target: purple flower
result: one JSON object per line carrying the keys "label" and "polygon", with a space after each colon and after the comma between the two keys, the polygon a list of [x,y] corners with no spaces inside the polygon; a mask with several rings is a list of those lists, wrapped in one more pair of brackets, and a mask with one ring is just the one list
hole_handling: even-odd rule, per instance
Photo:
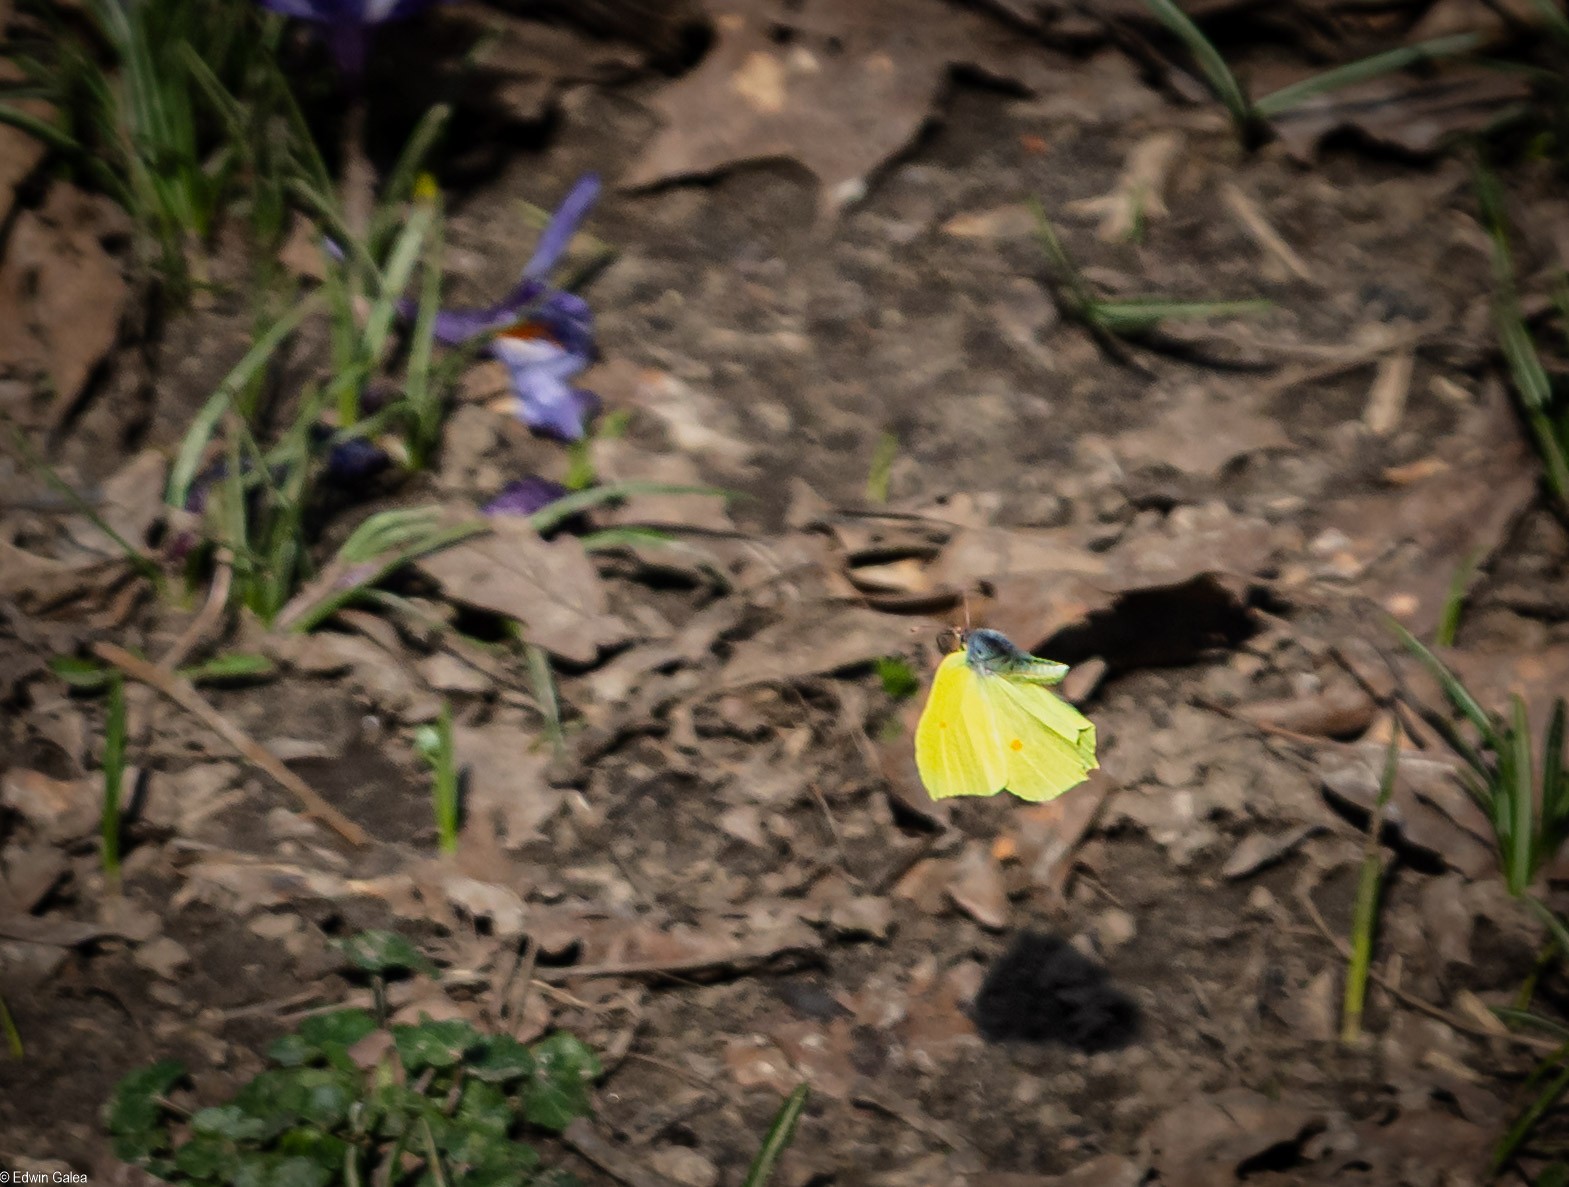
{"label": "purple flower", "polygon": [[530,475],[508,483],[497,496],[485,504],[481,509],[482,514],[489,516],[529,516],[569,493],[567,488],[559,483],[534,475]]}
{"label": "purple flower", "polygon": [[551,287],[548,279],[577,229],[599,196],[601,185],[596,174],[582,176],[549,221],[517,283],[501,301],[483,308],[442,310],[434,321],[434,338],[447,345],[455,345],[493,333],[489,351],[507,367],[518,402],[518,417],[533,430],[568,440],[582,439],[587,424],[600,405],[597,396],[568,382],[588,366],[593,354],[593,313],[579,296]]}
{"label": "purple flower", "polygon": [[597,175],[588,174],[577,181],[543,231],[534,252],[516,284],[501,301],[488,307],[442,311],[435,317],[435,339],[447,345],[459,344],[515,325],[531,316],[554,323],[545,328],[581,332],[579,342],[563,342],[570,350],[586,346],[592,331],[592,315],[581,298],[550,288],[548,278],[583,220],[598,198],[602,186]]}
{"label": "purple flower", "polygon": [[294,18],[310,21],[322,26],[322,34],[344,74],[352,78],[361,77],[365,67],[370,31],[375,25],[413,15],[439,0],[259,0],[265,7]]}

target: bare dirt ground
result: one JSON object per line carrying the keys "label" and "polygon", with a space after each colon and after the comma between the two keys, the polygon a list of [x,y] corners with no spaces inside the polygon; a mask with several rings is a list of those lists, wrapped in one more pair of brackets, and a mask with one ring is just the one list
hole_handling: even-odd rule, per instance
{"label": "bare dirt ground", "polygon": [[[1386,609],[1429,638],[1457,569],[1477,556],[1454,662],[1491,695],[1521,686],[1543,704],[1564,671],[1566,530],[1540,496],[1492,341],[1490,260],[1464,161],[1346,137],[1243,151],[1214,103],[1184,101],[1111,44],[1053,55],[1049,84],[974,62],[935,91],[935,119],[838,211],[795,161],[762,162],[644,190],[610,189],[589,228],[619,253],[590,289],[603,360],[586,381],[628,425],[592,447],[601,477],[713,483],[742,497],[642,496],[597,521],[662,525],[675,542],[593,554],[595,586],[536,641],[553,654],[567,736],[553,753],[523,655],[361,608],[303,642],[236,621],[225,640],[276,658],[274,676],[202,695],[370,834],[370,846],[345,846],[191,715],[151,695],[133,703],[132,762],[142,774],[122,902],[107,900],[94,846],[102,702],[69,692],[42,664],[101,640],[159,655],[196,613],[114,585],[55,592],[95,543],[85,520],[38,504],[25,467],[0,496],[0,838],[0,986],[27,1054],[0,1067],[0,1163],[46,1159],[110,1174],[98,1110],[121,1075],[158,1057],[186,1060],[199,1098],[215,1100],[258,1071],[266,1042],[308,1010],[359,998],[330,942],[367,925],[405,930],[445,971],[393,986],[395,1007],[477,1017],[526,1037],[567,1027],[604,1053],[594,1129],[650,1177],[632,1180],[559,1149],[586,1184],[737,1184],[783,1095],[804,1078],[814,1089],[779,1187],[1479,1183],[1538,1051],[1495,1021],[1536,961],[1542,935],[1500,885],[1486,823],[1454,786],[1431,733],[1403,762],[1364,1041],[1336,1043],[1345,936],[1394,687],[1417,676],[1380,623]],[[1076,668],[1066,688],[1098,727],[1104,771],[1058,801],[932,804],[914,779],[911,706],[891,698],[872,661],[903,655],[924,678],[963,600],[971,617]],[[549,207],[587,169],[617,182],[658,138],[667,77],[560,89],[547,119],[496,143],[481,115],[456,124],[448,262],[454,299],[481,302],[510,284],[534,237],[521,203]],[[244,345],[248,304],[223,291],[139,339],[126,329],[46,443],[62,474],[129,510],[145,457],[165,457]],[[565,454],[490,406],[498,377],[479,367],[449,419],[437,470],[357,492],[325,538],[391,503],[491,496],[510,477],[564,472]],[[1063,314],[1027,203],[1038,198],[1089,281],[1110,295],[1267,299],[1264,311],[1106,343]],[[449,700],[470,790],[457,863],[436,861],[426,772],[410,739]],[[481,610],[448,611],[428,573],[395,587],[478,637],[500,640]],[[1509,177],[1535,228],[1562,210],[1545,169]],[[48,400],[14,371],[0,394],[22,424]],[[883,502],[867,486],[884,435],[897,442]]]}

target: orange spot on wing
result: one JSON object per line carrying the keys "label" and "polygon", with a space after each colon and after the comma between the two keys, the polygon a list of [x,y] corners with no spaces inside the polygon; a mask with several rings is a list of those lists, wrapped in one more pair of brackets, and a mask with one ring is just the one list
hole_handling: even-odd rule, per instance
{"label": "orange spot on wing", "polygon": [[1015,751],[1021,751],[1023,748],[1023,742],[1019,739],[1013,739],[1010,743],[1010,748]]}

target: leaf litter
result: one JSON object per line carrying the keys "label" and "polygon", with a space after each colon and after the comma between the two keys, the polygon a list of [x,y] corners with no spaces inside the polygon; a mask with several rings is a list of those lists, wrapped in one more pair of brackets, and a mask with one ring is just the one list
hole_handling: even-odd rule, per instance
{"label": "leaf litter", "polygon": [[[73,734],[39,658],[10,681],[0,760],[5,807],[0,970],[26,970],[25,1028],[39,1034],[36,999],[84,1024],[91,1010],[48,995],[68,978],[140,978],[155,1019],[201,1001],[227,929],[282,955],[239,1004],[266,1017],[303,984],[330,1001],[355,992],[323,970],[317,921],[402,922],[446,965],[391,992],[399,1016],[508,1017],[525,1034],[564,1024],[624,1053],[609,1087],[670,1176],[739,1168],[780,1095],[804,1077],[829,1102],[797,1138],[803,1176],[886,1167],[878,1181],[1029,1187],[1076,1182],[1231,1182],[1265,1164],[1337,1180],[1355,1162],[1403,1175],[1443,1130],[1455,1165],[1485,1152],[1485,1135],[1434,1110],[1459,1067],[1483,1097],[1492,1063],[1463,1031],[1414,1029],[1398,997],[1374,998],[1383,1062],[1325,1070],[1312,1043],[1334,1023],[1330,952],[1300,926],[1281,886],[1354,862],[1375,792],[1389,692],[1369,666],[1341,674],[1322,638],[1349,652],[1370,632],[1361,597],[1430,627],[1471,554],[1481,594],[1534,493],[1512,420],[1489,398],[1453,417],[1428,382],[1454,370],[1430,340],[1346,352],[1364,314],[1350,286],[1374,284],[1411,245],[1377,216],[1323,235],[1312,289],[1273,279],[1291,315],[1247,350],[1269,381],[1156,358],[1147,388],[1048,316],[1029,323],[1030,350],[990,351],[999,291],[1023,301],[1038,263],[1016,216],[1037,191],[1095,221],[1124,276],[1219,263],[1228,288],[1252,281],[1258,229],[1209,221],[1219,177],[1302,244],[1280,189],[1313,184],[1266,156],[1239,161],[1192,112],[1168,111],[1107,48],[1108,19],[1149,32],[1145,6],[1007,5],[1011,30],[957,6],[714,4],[715,46],[682,78],[639,82],[661,130],[610,114],[603,131],[630,157],[624,237],[670,272],[608,314],[625,383],[601,383],[634,428],[588,447],[601,480],[748,486],[762,508],[691,496],[635,496],[545,535],[517,519],[418,559],[389,589],[305,638],[271,640],[286,670],[267,685],[212,690],[203,724],[154,715],[146,809],[128,824],[135,862],[124,919],[94,919],[98,709],[82,695]],[[1101,728],[1105,775],[1052,804],[931,803],[903,762],[922,695],[896,702],[877,661],[929,675],[939,632],[967,614],[1076,665],[1070,686]],[[1385,838],[1402,856],[1388,910],[1385,979],[1472,1017],[1504,962],[1479,946],[1483,919],[1530,961],[1534,938],[1485,895],[1494,858],[1486,826],[1435,752],[1404,754]],[[72,651],[110,631],[123,646],[157,656],[185,623],[143,599],[99,627],[127,578],[90,522],[51,516],[0,502],[3,655]],[[977,1010],[988,977],[1024,926],[1048,926],[1156,1024],[1127,1048],[1085,1057],[981,1037]],[[170,443],[103,452],[88,375],[116,357],[120,296],[66,358],[24,316],[24,369],[64,374],[72,393],[0,387],[23,423],[67,428],[80,473],[104,474],[105,520],[139,545],[158,529],[149,489]],[[529,120],[559,101],[565,141],[586,154],[581,115],[643,59],[617,43],[584,47],[562,28],[558,53],[496,64],[507,118]],[[466,513],[543,451],[476,405],[454,418],[438,490]],[[430,810],[406,730],[451,701],[468,799],[458,862],[432,860]],[[279,805],[250,755],[211,747],[218,720],[293,765],[329,763],[319,794],[374,835],[359,853]],[[821,184],[817,247],[805,255],[746,211],[790,182],[735,171],[759,157],[800,162]],[[1491,699],[1514,687],[1538,700],[1561,683],[1553,646],[1460,649],[1454,664]],[[672,1069],[720,1086],[702,1113],[660,1128]],[[857,450],[887,434],[907,459],[874,507]],[[925,303],[954,308],[956,369],[932,371]],[[1140,121],[1124,129],[1061,101],[1090,78]],[[827,986],[830,1010],[802,1017],[772,987],[807,975]],[[1353,1103],[1359,1076],[1391,1092],[1388,1124],[1370,1125]],[[82,240],[51,286],[109,277]],[[1012,97],[951,87],[956,64],[1020,86]],[[1098,50],[1085,60],[1017,41],[1026,25]],[[512,632],[559,660],[543,688],[510,641]],[[1429,119],[1404,91],[1374,98],[1381,119]],[[686,549],[624,535],[593,548],[593,532],[654,525]],[[243,1037],[222,1026],[207,1040],[218,1057],[245,1060]],[[348,724],[312,734],[298,719],[332,703]],[[757,343],[807,342],[761,372]],[[1279,393],[1311,386],[1319,408],[1291,409]],[[1485,295],[1485,278],[1458,268],[1443,281]],[[707,191],[674,184],[688,174],[728,175]],[[598,1137],[601,1166],[638,1165]],[[1235,261],[1208,235],[1248,235]],[[1230,19],[1235,5],[1188,5],[1204,19]],[[1513,612],[1483,602],[1483,628]],[[847,316],[813,304],[832,290]]]}

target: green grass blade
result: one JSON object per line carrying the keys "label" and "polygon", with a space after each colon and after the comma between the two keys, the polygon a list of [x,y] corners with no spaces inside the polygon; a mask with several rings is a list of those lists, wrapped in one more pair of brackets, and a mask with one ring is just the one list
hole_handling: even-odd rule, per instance
{"label": "green grass blade", "polygon": [[779,1158],[791,1142],[809,1094],[809,1085],[803,1081],[791,1094],[781,1106],[741,1187],[765,1187]]}
{"label": "green grass blade", "polygon": [[1512,719],[1507,738],[1510,757],[1507,766],[1508,781],[1506,789],[1511,808],[1510,859],[1506,870],[1512,894],[1522,895],[1535,875],[1538,837],[1535,820],[1535,784],[1529,725],[1523,700],[1517,695],[1511,698]]}
{"label": "green grass blade", "polygon": [[121,811],[127,727],[124,681],[118,677],[110,682],[106,718],[103,762],[104,788],[100,823],[101,849],[101,864],[107,885],[112,893],[118,893],[121,876],[120,854],[122,825]]}
{"label": "green grass blade", "polygon": [[623,500],[641,494],[685,494],[729,498],[734,496],[734,492],[714,487],[635,481],[608,484],[571,493],[551,503],[528,517],[533,527],[542,534],[552,530],[581,512],[606,503]]}
{"label": "green grass blade", "polygon": [[1246,133],[1258,122],[1258,114],[1239,81],[1219,51],[1184,11],[1172,0],[1144,0],[1147,7],[1186,47],[1216,95],[1226,107],[1239,131]]}
{"label": "green grass blade", "polygon": [[[1564,1065],[1556,1076],[1514,1123],[1495,1147],[1491,1164],[1494,1173],[1501,1170],[1510,1160],[1541,1119],[1546,1114],[1569,1087],[1569,1065]],[[1562,1049],[1557,1057],[1561,1060],[1566,1053]]]}
{"label": "green grass blade", "polygon": [[458,772],[455,757],[453,722],[450,702],[443,701],[432,735],[430,751],[426,756],[433,769],[432,798],[440,851],[448,857],[457,853],[460,816]]}
{"label": "green grass blade", "polygon": [[161,594],[164,588],[163,574],[156,562],[127,540],[99,514],[98,510],[35,453],[24,435],[18,430],[12,430],[14,444],[26,463],[72,506],[73,510],[85,517],[117,547],[134,570],[151,584]]}
{"label": "green grass blade", "polygon": [[1367,983],[1370,973],[1381,886],[1384,871],[1381,858],[1380,839],[1385,811],[1392,795],[1398,773],[1401,733],[1397,722],[1388,745],[1377,798],[1369,818],[1363,860],[1353,914],[1351,949],[1343,995],[1342,1023],[1340,1039],[1343,1044],[1352,1045],[1360,1039]]}
{"label": "green grass blade", "polygon": [[183,439],[170,473],[165,500],[169,506],[184,507],[200,467],[203,455],[219,423],[240,390],[258,374],[285,339],[307,318],[319,310],[323,299],[317,292],[296,304],[258,337],[242,359],[227,375],[199,412]]}
{"label": "green grass blade", "polygon": [[884,431],[879,437],[874,450],[866,486],[866,496],[869,502],[875,504],[887,503],[889,495],[892,467],[898,455],[899,439],[894,433]]}
{"label": "green grass blade", "polygon": [[0,996],[0,1031],[4,1034],[8,1053],[11,1060],[20,1061],[25,1058],[25,1048],[19,1031],[3,996]]}
{"label": "green grass blade", "polygon": [[1561,697],[1556,699],[1542,753],[1542,787],[1541,802],[1543,850],[1538,859],[1544,863],[1553,860],[1566,838],[1566,827],[1569,823],[1569,784],[1564,767],[1564,752],[1566,717],[1566,701]]}
{"label": "green grass blade", "polygon": [[1194,301],[1172,300],[1161,298],[1130,298],[1126,299],[1093,300],[1088,307],[1088,316],[1107,332],[1118,334],[1135,333],[1152,329],[1160,322],[1166,320],[1205,320],[1223,317],[1255,315],[1273,308],[1271,301],[1259,299]]}
{"label": "green grass blade", "polygon": [[1435,678],[1449,701],[1482,735],[1487,744],[1496,751],[1502,748],[1503,739],[1490,716],[1480,705],[1460,681],[1439,659],[1396,620],[1388,619],[1389,625],[1403,643],[1423,664]]}
{"label": "green grass blade", "polygon": [[1457,635],[1463,612],[1466,592],[1484,554],[1482,550],[1477,550],[1457,566],[1448,591],[1434,635],[1434,646],[1453,647]]}
{"label": "green grass blade", "polygon": [[1403,70],[1419,62],[1444,58],[1470,52],[1482,43],[1477,34],[1466,33],[1436,38],[1370,56],[1321,73],[1261,97],[1254,102],[1254,110],[1266,119],[1273,118],[1314,97]]}
{"label": "green grass blade", "polygon": [[1094,298],[1075,263],[1063,244],[1039,199],[1032,196],[1028,202],[1035,220],[1037,237],[1052,269],[1058,285],[1067,289],[1066,297],[1070,312],[1081,318],[1094,302]]}
{"label": "green grass blade", "polygon": [[542,647],[530,642],[524,643],[528,674],[535,699],[543,720],[546,736],[556,754],[561,756],[565,747],[565,737],[562,725],[559,699],[548,653]]}
{"label": "green grass blade", "polygon": [[251,679],[274,674],[275,667],[272,661],[264,655],[244,653],[232,653],[214,657],[199,664],[183,667],[177,670],[178,675],[194,683]]}
{"label": "green grass blade", "polygon": [[1561,1040],[1569,1041],[1569,1027],[1555,1020],[1526,1009],[1502,1006],[1492,1006],[1491,1011],[1502,1021],[1513,1026],[1538,1028]]}

